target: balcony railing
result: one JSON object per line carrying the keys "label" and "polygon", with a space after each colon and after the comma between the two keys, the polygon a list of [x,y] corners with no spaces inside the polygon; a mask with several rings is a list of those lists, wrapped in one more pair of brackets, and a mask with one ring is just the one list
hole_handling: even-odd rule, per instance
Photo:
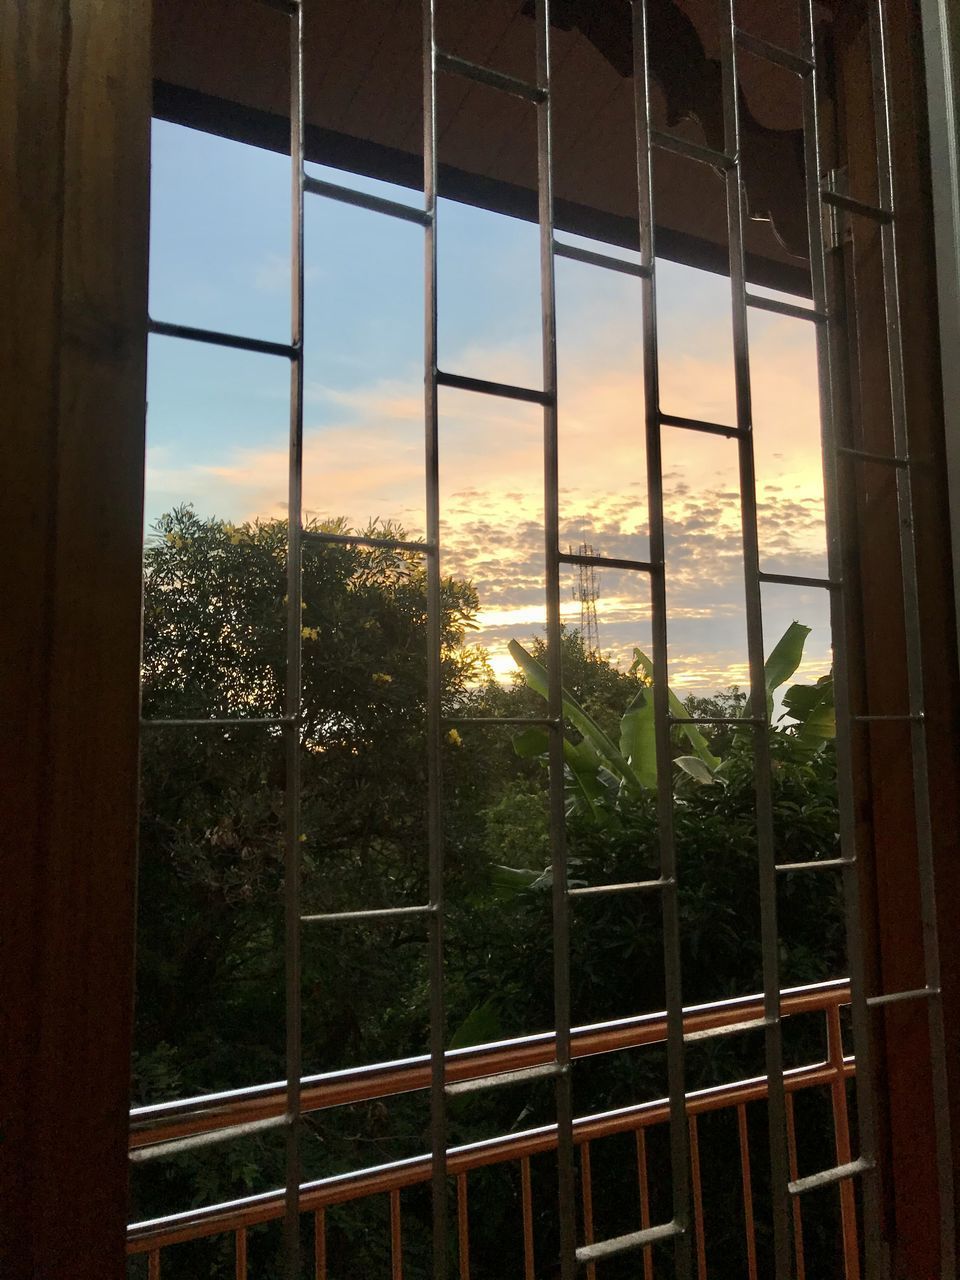
{"label": "balcony railing", "polygon": [[[277,1083],[134,1109],[131,1118],[130,1157],[136,1161],[162,1157],[285,1123],[284,1087]],[[844,1054],[840,1010],[851,998],[845,980],[784,990],[780,1007],[783,1017],[823,1012],[826,1025],[827,1058],[785,1072],[791,1180],[798,1177],[793,1099],[800,1090],[829,1088],[838,1165],[852,1160],[845,1081],[856,1072],[853,1058]],[[284,1193],[276,1190],[132,1224],[128,1233],[128,1254],[147,1254],[149,1280],[160,1280],[164,1252],[184,1242],[232,1235],[236,1280],[247,1280],[247,1230],[284,1217]],[[301,1190],[301,1213],[314,1216],[315,1280],[327,1280],[326,1211],[333,1206],[383,1196],[388,1203],[392,1280],[403,1278],[403,1229],[400,1191],[431,1181],[431,1156],[423,1155],[303,1183]],[[523,1280],[534,1280],[536,1273],[530,1158],[557,1149],[556,1125],[546,1125],[449,1149],[448,1172],[456,1184],[460,1280],[470,1278],[469,1174],[481,1167],[514,1165],[519,1177],[523,1240]],[[767,1077],[759,1076],[687,1093],[698,1280],[707,1277],[707,1253],[698,1121],[704,1113],[736,1111],[747,1275],[754,1280],[758,1275],[747,1105],[767,1097]],[[617,1134],[635,1134],[640,1226],[650,1227],[647,1132],[669,1122],[669,1105],[662,1099],[581,1117],[574,1121],[574,1140],[580,1153],[581,1236],[587,1246],[595,1239],[590,1143]],[[304,1112],[391,1097],[429,1088],[430,1058],[420,1057],[307,1077],[303,1080],[302,1107]],[[447,1084],[478,1080],[551,1062],[555,1053],[551,1032],[447,1053]],[[573,1029],[571,1056],[581,1058],[663,1042],[666,1038],[666,1015],[651,1014]],[[685,1009],[684,1038],[697,1040],[736,1033],[763,1018],[763,999],[760,995]],[[856,1202],[850,1180],[839,1183],[844,1279],[860,1280]],[[793,1204],[797,1278],[804,1280],[803,1223],[799,1196]],[[644,1280],[653,1276],[653,1244],[644,1247]],[[594,1280],[596,1263],[587,1263],[587,1280]]]}

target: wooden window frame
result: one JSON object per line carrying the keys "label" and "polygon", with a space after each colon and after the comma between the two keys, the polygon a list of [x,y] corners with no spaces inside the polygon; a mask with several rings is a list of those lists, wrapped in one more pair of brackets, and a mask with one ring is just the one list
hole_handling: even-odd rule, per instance
{"label": "wooden window frame", "polygon": [[[0,822],[5,847],[2,934],[3,1005],[0,1271],[7,1277],[123,1277],[135,915],[138,708],[151,94],[149,0],[5,0],[0,11],[0,198],[4,212],[0,384],[6,389],[0,449],[5,466],[3,588],[3,793]],[[941,253],[935,252],[920,10],[911,0],[889,0],[899,217],[910,233],[901,237],[902,299],[913,451],[926,460],[917,477],[918,540],[947,1027],[960,1027],[960,945],[955,924],[960,906],[960,747],[956,620],[948,475],[958,479],[956,361],[941,368],[940,342],[956,331],[939,322],[958,303],[944,269],[942,193],[937,195]],[[929,1108],[916,1084],[926,1051],[923,1013],[899,1007],[886,1010],[887,1237],[892,1276],[921,1280],[937,1275]],[[878,871],[868,909],[874,929],[873,959],[890,990],[912,963],[918,939],[903,927],[902,869],[910,815],[903,776],[875,752],[860,817],[871,833]],[[870,590],[885,571],[883,548],[864,540],[861,556],[865,666],[881,662],[885,597]],[[848,138],[854,143],[862,126],[855,99],[863,52],[853,28],[844,52]],[[957,1157],[960,1165],[960,1040],[953,1030],[948,1045]],[[942,134],[933,132],[931,152],[942,178]],[[942,387],[951,389],[946,413],[955,429],[948,444]]]}

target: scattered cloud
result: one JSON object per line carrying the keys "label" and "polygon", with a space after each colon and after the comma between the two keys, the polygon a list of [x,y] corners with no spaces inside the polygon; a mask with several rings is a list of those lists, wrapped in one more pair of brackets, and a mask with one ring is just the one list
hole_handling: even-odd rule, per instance
{"label": "scattered cloud", "polygon": [[[444,570],[474,580],[482,603],[474,640],[489,648],[493,669],[502,677],[512,668],[505,645],[512,636],[528,637],[543,626],[543,429],[541,411],[533,406],[444,389],[440,401],[440,477]],[[721,438],[665,426],[663,460],[672,680],[684,688],[711,689],[746,679],[742,536],[737,444]],[[602,317],[590,312],[576,350],[561,350],[559,447],[561,547],[588,544],[597,554],[643,561],[649,554],[644,395],[640,343]],[[424,529],[424,445],[422,376],[415,370],[406,377],[307,387],[304,450],[304,508],[320,516],[343,515],[360,525],[373,516],[397,519],[413,537]],[[800,322],[772,318],[756,337],[752,379],[757,480],[757,516],[763,565],[772,572],[814,576],[824,570],[823,500],[819,458],[816,388]],[[194,496],[198,509],[239,518],[285,511],[287,456],[285,447],[237,447],[215,465],[194,466],[164,450],[150,451],[149,484],[156,493]],[[650,613],[648,577],[642,572],[603,569],[598,574],[601,649],[620,663],[630,663],[634,644],[649,645]],[[729,399],[729,368],[702,340],[699,354],[663,358],[660,380],[671,411],[715,421]],[[483,367],[503,381],[538,386],[539,371],[522,352],[493,343],[471,347],[462,367]],[[811,649],[811,665],[822,670],[827,659],[824,602],[808,593],[771,609],[770,640],[789,622],[789,607],[821,633]],[[563,616],[572,626],[580,622],[573,569],[563,572]]]}

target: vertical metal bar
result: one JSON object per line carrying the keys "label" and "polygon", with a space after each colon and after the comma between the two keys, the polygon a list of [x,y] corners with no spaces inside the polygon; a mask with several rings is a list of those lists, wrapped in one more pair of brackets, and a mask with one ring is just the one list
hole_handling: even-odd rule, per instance
{"label": "vertical metal bar", "polygon": [[740,1154],[742,1190],[744,1209],[744,1224],[748,1271],[748,1280],[757,1280],[756,1238],[753,1203],[751,1166],[750,1162],[748,1121],[745,1104],[740,1104],[737,1109],[739,1150]]}
{"label": "vertical metal bar", "polygon": [[707,1280],[707,1272],[702,1190],[697,1119],[696,1115],[690,1115],[689,1122],[690,1155],[693,1191],[693,1209],[696,1244],[698,1280]]}
{"label": "vertical metal bar", "polygon": [[[941,987],[933,840],[926,731],[923,719],[924,697],[918,573],[915,537],[911,467],[901,467],[896,472],[908,690],[919,884],[924,961],[925,985],[932,993],[927,1001],[940,1215],[940,1280],[952,1280],[956,1276],[955,1199],[943,1005]],[[911,457],[900,315],[896,218],[880,227],[894,451],[898,457]],[[878,163],[878,195],[881,208],[896,209],[889,104],[887,92],[889,53],[885,11],[881,0],[872,0],[869,11],[870,40]]]}
{"label": "vertical metal bar", "polygon": [[324,1207],[315,1211],[314,1220],[314,1270],[315,1280],[327,1280],[326,1233],[326,1211]]}
{"label": "vertical metal bar", "polygon": [[934,223],[942,382],[943,390],[948,486],[951,512],[953,571],[956,601],[960,604],[960,363],[952,355],[960,349],[960,14],[954,0],[920,0],[925,59],[924,74],[930,143],[930,168]]}
{"label": "vertical metal bar", "polygon": [[[863,1177],[865,1267],[869,1276],[881,1275],[881,1192],[877,1153],[875,1091],[870,1014],[866,1002],[857,827],[853,781],[851,700],[848,665],[847,587],[830,593],[830,607],[836,716],[836,740],[840,847],[845,862],[842,871],[854,1049],[857,1061],[856,1085],[859,1155],[869,1163]],[[829,579],[843,584],[854,581],[853,547],[847,545],[842,511],[840,441],[837,428],[843,409],[834,381],[832,343],[835,319],[827,325],[815,325],[824,473],[824,494]],[[818,71],[813,0],[801,0],[801,51],[812,67],[802,82],[804,156],[810,269],[813,305],[837,316],[836,299],[829,297],[821,192]],[[799,1204],[795,1201],[794,1214],[799,1218]]]}
{"label": "vertical metal bar", "polygon": [[776,1280],[788,1280],[790,1273],[790,1230],[779,969],[779,943],[777,921],[777,880],[773,822],[772,779],[764,658],[757,506],[743,228],[744,221],[736,37],[735,0],[725,0],[721,25],[721,59],[725,151],[737,159],[725,172],[728,244],[732,303],[732,318],[739,472],[750,698],[755,723],[753,742],[765,1027],[765,1059],[767,1076],[775,1272]]}
{"label": "vertical metal bar", "polygon": [[245,1228],[240,1228],[235,1233],[235,1280],[247,1280],[247,1234]]}
{"label": "vertical metal bar", "polygon": [[[838,1165],[850,1164],[853,1158],[851,1148],[839,1005],[832,1004],[826,1012],[828,1060],[834,1072],[831,1088],[831,1102],[835,1135],[835,1149]],[[860,1265],[855,1187],[849,1178],[839,1183],[844,1264],[844,1280],[860,1280]]]}
{"label": "vertical metal bar", "polygon": [[[801,1197],[796,1195],[793,1199],[792,1213],[793,1219],[793,1238],[796,1280],[805,1280],[805,1272],[803,1239]],[[788,1161],[788,1170],[791,1181],[798,1178],[798,1164],[793,1096],[789,1093],[786,1098],[786,1118]]]}
{"label": "vertical metal bar", "polygon": [[470,1280],[469,1218],[467,1176],[464,1172],[457,1176],[457,1205],[459,1270],[460,1280]]}
{"label": "vertical metal bar", "polygon": [[297,354],[291,361],[288,501],[285,723],[283,730],[285,754],[285,830],[284,897],[286,1045],[286,1132],[284,1250],[286,1280],[300,1280],[300,1089],[302,1062],[300,920],[300,825],[302,681],[301,662],[301,555],[303,412],[304,213],[303,84],[303,18],[299,5],[290,18],[291,280],[291,345]]}
{"label": "vertical metal bar", "polygon": [[521,1161],[521,1190],[524,1256],[524,1280],[535,1280],[535,1264],[533,1228],[531,1174],[529,1157],[523,1157]]}
{"label": "vertical metal bar", "polygon": [[[581,1175],[581,1187],[584,1227],[584,1244],[593,1244],[595,1240],[593,1210],[592,1177],[590,1144],[587,1140],[580,1145]],[[596,1263],[588,1262],[586,1269],[587,1280],[596,1280]]]}
{"label": "vertical metal bar", "polygon": [[642,281],[642,321],[651,587],[651,615],[658,821],[663,931],[673,1217],[680,1230],[675,1242],[675,1273],[678,1280],[689,1280],[692,1275],[692,1251],[690,1237],[690,1174],[686,1110],[677,860],[674,834],[668,676],[668,631],[666,601],[665,530],[663,488],[656,289],[655,224],[651,136],[651,103],[646,14],[644,0],[632,0],[633,56],[638,189],[639,239],[642,261],[647,271]]}
{"label": "vertical metal bar", "polygon": [[[641,1228],[645,1230],[651,1226],[648,1171],[646,1151],[645,1130],[641,1127],[636,1132],[636,1138]],[[643,1248],[644,1266],[644,1280],[653,1280],[653,1250],[651,1245]]]}
{"label": "vertical metal bar", "polygon": [[445,1084],[444,923],[444,868],[442,823],[441,686],[441,620],[439,443],[437,363],[438,320],[437,299],[437,200],[436,41],[434,0],[422,0],[423,107],[423,169],[424,207],[428,218],[424,232],[424,381],[426,541],[430,549],[427,560],[427,732],[429,893],[432,910],[429,920],[430,1057],[431,1061],[430,1111],[432,1167],[433,1280],[445,1280],[447,1273],[447,1177],[446,1160],[447,1126]]}
{"label": "vertical metal bar", "polygon": [[560,547],[556,324],[550,74],[550,0],[535,0],[537,84],[543,95],[537,106],[538,191],[543,389],[545,584],[549,734],[549,813],[552,877],[555,1050],[558,1069],[555,1088],[558,1137],[558,1191],[561,1253],[560,1266],[561,1280],[574,1280],[576,1269],[576,1210],[570,1036],[570,971],[564,785],[560,583]]}
{"label": "vertical metal bar", "polygon": [[391,1272],[391,1280],[403,1280],[402,1243],[402,1234],[400,1194],[398,1189],[393,1189],[390,1194]]}

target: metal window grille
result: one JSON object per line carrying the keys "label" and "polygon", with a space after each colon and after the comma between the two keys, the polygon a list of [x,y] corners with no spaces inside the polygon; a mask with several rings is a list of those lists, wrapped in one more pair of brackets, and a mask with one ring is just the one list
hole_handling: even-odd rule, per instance
{"label": "metal window grille", "polygon": [[[689,1031],[682,1006],[677,862],[674,844],[670,733],[674,723],[667,691],[668,626],[661,442],[664,430],[719,433],[736,441],[740,478],[750,697],[754,757],[764,986],[761,1003],[719,1029],[761,1026],[765,1037],[775,1275],[782,1280],[801,1274],[799,1199],[812,1189],[862,1180],[866,1275],[881,1277],[880,1181],[870,1012],[895,1001],[925,1001],[929,1019],[941,1211],[941,1277],[956,1276],[953,1195],[938,957],[909,447],[899,315],[894,194],[887,82],[888,47],[883,0],[869,3],[879,202],[873,207],[842,193],[823,174],[813,0],[802,0],[801,52],[788,52],[737,28],[736,0],[722,0],[723,149],[718,151],[657,131],[652,124],[645,5],[632,0],[636,149],[641,261],[639,266],[555,240],[552,195],[550,0],[536,0],[536,78],[530,84],[444,52],[436,42],[434,0],[423,0],[423,207],[415,208],[311,177],[304,169],[303,14],[299,0],[258,0],[287,15],[290,25],[290,131],[292,236],[290,342],[277,344],[153,319],[152,333],[277,356],[291,362],[286,693],[282,717],[241,722],[280,726],[286,762],[285,885],[287,1072],[282,1105],[253,1122],[190,1130],[190,1109],[175,1106],[162,1151],[281,1124],[286,1130],[285,1275],[301,1276],[301,1218],[308,1200],[301,1185],[302,1078],[300,936],[327,917],[302,915],[300,900],[301,562],[314,545],[330,540],[421,552],[427,563],[427,708],[429,901],[421,905],[341,913],[332,918],[373,923],[400,915],[424,917],[428,926],[430,994],[429,1078],[434,1278],[448,1275],[448,1179],[457,1177],[457,1238],[468,1249],[467,1184],[462,1162],[447,1150],[447,1103],[451,1093],[542,1076],[555,1078],[562,1278],[567,1280],[615,1255],[640,1250],[649,1276],[651,1244],[672,1240],[677,1277],[704,1271],[696,1116],[685,1088],[684,1041],[714,1031]],[[542,406],[547,639],[550,826],[552,848],[555,1030],[545,1054],[532,1066],[458,1078],[445,1047],[443,975],[444,861],[441,807],[441,576],[438,393],[443,386]],[[594,1240],[588,1144],[580,1160],[587,1242],[577,1247],[576,1148],[583,1140],[572,1106],[569,923],[574,891],[568,887],[564,832],[560,578],[562,564],[622,567],[650,578],[661,866],[656,880],[608,889],[658,893],[662,898],[669,1097],[663,1116],[669,1125],[674,1207],[668,1221],[650,1222],[643,1129],[637,1129],[643,1210],[638,1230],[614,1239]],[[426,538],[423,544],[304,531],[300,520],[303,428],[304,201],[306,196],[346,202],[423,227],[426,281],[424,335]],[[465,77],[528,102],[537,118],[543,387],[521,387],[440,370],[437,364],[437,80],[439,75]],[[650,548],[649,562],[621,561],[560,550],[557,365],[554,269],[557,254],[640,277]],[[818,874],[837,866],[844,878],[860,1153],[818,1173],[798,1178],[792,1104],[795,1074],[784,1069],[781,1020],[786,1010],[778,965],[777,884],[780,873]],[[732,304],[737,419],[722,425],[679,417],[659,402],[653,156],[660,149],[723,171]],[[834,645],[841,841],[840,856],[828,862],[779,863],[773,835],[769,725],[765,695],[761,590],[764,583],[821,588],[829,594]],[[815,325],[825,468],[828,575],[824,580],[766,573],[760,567],[747,321],[750,307],[780,312]],[[873,719],[904,720],[910,727],[925,965],[922,989],[868,993],[865,985],[851,763],[852,726]],[[813,309],[797,307],[749,292],[746,279],[737,66],[741,52],[765,60],[800,78]],[[850,704],[843,582],[850,563],[842,505],[849,473],[864,462],[895,468],[905,613],[909,704],[902,716],[871,717]],[[842,407],[833,372],[832,333],[843,321],[832,314],[824,222],[838,210],[875,220],[881,229],[894,448],[889,457],[865,453],[844,443]],[[737,1103],[750,1274],[756,1274],[745,1101]],[[835,1003],[830,1028],[831,1081],[846,1115],[844,1055]],[[522,1156],[525,1274],[533,1275],[529,1155]],[[390,1241],[395,1260],[401,1247],[399,1180],[390,1192]],[[316,1208],[315,1273],[326,1275],[323,1214]],[[246,1227],[236,1226],[237,1275],[246,1274]],[[136,1237],[148,1240],[173,1218],[152,1223]],[[155,724],[203,725],[233,721],[167,720]],[[151,1251],[148,1273],[160,1275],[159,1251]]]}

